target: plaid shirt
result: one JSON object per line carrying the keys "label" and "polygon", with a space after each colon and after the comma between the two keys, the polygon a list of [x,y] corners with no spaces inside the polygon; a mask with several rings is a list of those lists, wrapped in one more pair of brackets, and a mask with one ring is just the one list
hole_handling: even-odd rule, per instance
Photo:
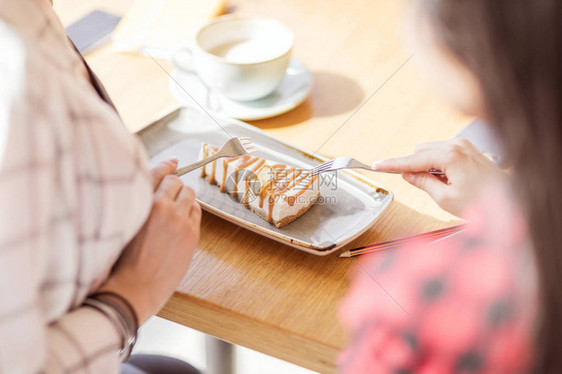
{"label": "plaid shirt", "polygon": [[0,43],[2,54],[0,63],[0,373],[74,372],[115,373],[119,371],[118,352],[122,338],[109,320],[96,310],[81,305],[86,296],[104,281],[123,248],[137,232],[149,213],[152,194],[145,153],[139,141],[128,133],[114,109],[101,99],[89,80],[82,60],[70,45],[63,28],[47,0],[0,0]]}
{"label": "plaid shirt", "polygon": [[534,331],[536,326],[538,295],[536,270],[525,222],[519,209],[509,199],[504,189],[492,188],[482,202],[468,211],[466,217],[470,223],[466,230],[451,237],[431,244],[421,241],[397,250],[376,253],[362,259],[351,288],[340,309],[340,319],[352,334],[351,344],[340,356],[341,373],[357,374],[370,373],[417,373],[426,374],[457,373],[506,374],[527,373],[532,364]]}

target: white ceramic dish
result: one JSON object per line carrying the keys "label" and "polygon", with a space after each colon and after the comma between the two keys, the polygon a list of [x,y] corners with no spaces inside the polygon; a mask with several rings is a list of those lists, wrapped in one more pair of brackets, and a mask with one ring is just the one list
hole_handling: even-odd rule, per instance
{"label": "white ceramic dish", "polygon": [[180,48],[174,56],[171,61],[177,68],[197,73],[201,80],[214,90],[234,100],[245,101],[260,99],[270,94],[278,87],[284,76],[290,61],[294,40],[294,33],[279,21],[274,19],[251,17],[229,14],[214,19],[198,31],[195,40],[195,48],[189,47]]}
{"label": "white ceramic dish", "polygon": [[[301,217],[283,228],[277,228],[263,220],[227,195],[220,192],[217,186],[211,185],[196,171],[182,176],[182,180],[196,191],[198,200],[202,208],[216,215],[262,235],[315,255],[327,255],[334,252],[360,235],[373,225],[393,199],[392,193],[361,175],[351,171],[340,172],[336,174],[324,174],[321,188],[322,200]],[[211,117],[203,111],[184,106],[173,111],[143,130],[139,134],[146,145],[153,164],[176,155],[180,161],[180,166],[196,161],[200,147],[203,142],[220,146],[232,136],[247,136],[252,138],[258,150],[256,155],[278,162],[303,168],[310,168],[324,161],[324,159],[274,137],[252,126],[239,121],[215,116]]]}
{"label": "white ceramic dish", "polygon": [[182,105],[196,107],[200,104],[208,110],[225,116],[242,120],[257,120],[277,116],[297,107],[307,98],[311,91],[313,83],[313,78],[311,73],[303,63],[294,57],[290,63],[285,76],[280,84],[272,94],[258,100],[242,102],[233,100],[215,91],[209,91],[196,74],[176,69],[172,73],[170,81],[170,89],[173,95]]}

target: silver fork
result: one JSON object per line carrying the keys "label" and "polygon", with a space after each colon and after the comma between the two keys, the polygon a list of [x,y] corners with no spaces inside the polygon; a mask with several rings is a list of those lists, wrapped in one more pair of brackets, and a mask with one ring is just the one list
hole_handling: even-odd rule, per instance
{"label": "silver fork", "polygon": [[[398,171],[382,171],[374,169],[368,165],[357,160],[353,158],[347,157],[339,157],[327,161],[315,167],[311,170],[312,175],[316,175],[327,172],[343,169],[354,169],[358,168],[376,172],[388,173],[397,174],[402,174]],[[428,169],[427,172],[434,175],[445,175],[445,173],[439,170],[435,169]]]}
{"label": "silver fork", "polygon": [[227,141],[218,152],[213,155],[189,165],[176,170],[175,175],[179,176],[183,175],[209,163],[221,158],[242,156],[254,152],[256,149],[250,138],[246,137],[239,137],[241,138],[234,137]]}

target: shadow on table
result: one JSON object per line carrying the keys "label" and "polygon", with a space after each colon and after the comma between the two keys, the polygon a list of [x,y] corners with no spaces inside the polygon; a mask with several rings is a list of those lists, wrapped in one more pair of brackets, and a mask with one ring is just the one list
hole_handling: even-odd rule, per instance
{"label": "shadow on table", "polygon": [[269,129],[289,126],[301,123],[313,117],[327,117],[348,112],[359,106],[364,96],[363,90],[359,84],[348,77],[339,74],[328,72],[313,72],[314,80],[313,88],[310,97],[304,102],[296,108],[286,113],[279,116],[267,119],[251,122],[253,125],[263,129]]}
{"label": "shadow on table", "polygon": [[[324,280],[329,281],[334,280],[334,272],[339,273],[339,277],[347,277],[349,268],[354,262],[351,258],[339,258],[338,254],[345,250],[376,243],[400,238],[457,224],[461,221],[443,221],[412,209],[399,202],[394,201],[384,215],[369,230],[336,253],[323,257],[309,254],[285,245],[244,229],[240,230],[228,240],[220,250],[215,249],[203,250],[207,255],[216,256],[222,261],[230,263],[251,278],[253,272],[261,273],[264,268],[255,264],[262,262],[266,269],[271,266],[290,269],[292,273],[306,273],[320,281]],[[214,223],[206,227],[216,232],[210,235],[225,236],[219,232],[221,227],[235,226],[225,222],[219,218],[209,215],[208,219]],[[238,248],[242,246],[239,253],[234,254],[229,248]],[[293,224],[299,224],[297,219]],[[246,261],[241,261],[242,256]],[[263,279],[264,273],[259,278]]]}
{"label": "shadow on table", "polygon": [[[338,253],[323,257],[311,255],[238,227],[206,212],[203,216],[200,248],[195,255],[192,265],[178,289],[179,295],[183,294],[209,308],[224,311],[224,316],[240,314],[256,323],[264,323],[291,331],[303,336],[315,338],[337,348],[343,346],[345,341],[343,328],[339,324],[336,314],[337,308],[350,286],[350,275],[357,266],[357,258],[337,258]],[[347,249],[367,244],[398,238],[425,231],[447,226],[452,224],[418,212],[398,202],[394,202],[385,214],[370,230],[343,249]]]}

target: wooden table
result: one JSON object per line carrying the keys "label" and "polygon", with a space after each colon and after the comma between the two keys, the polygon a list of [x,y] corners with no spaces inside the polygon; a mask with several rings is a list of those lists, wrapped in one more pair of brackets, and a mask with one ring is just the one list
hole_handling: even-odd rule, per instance
{"label": "wooden table", "polygon": [[[409,154],[417,143],[451,138],[469,121],[438,100],[416,74],[417,56],[403,46],[405,1],[399,0],[231,0],[231,8],[237,12],[278,18],[292,28],[296,35],[295,55],[305,62],[314,74],[315,84],[310,98],[298,108],[284,115],[252,124],[274,135],[326,156],[349,155],[367,162],[388,157]],[[177,292],[160,312],[160,316],[215,336],[323,373],[335,372],[335,356],[345,343],[345,335],[336,318],[337,304],[349,286],[348,276],[356,260],[313,256],[264,238],[206,213],[203,217],[201,242],[192,264]],[[150,58],[115,53],[107,46],[86,56],[88,61],[106,85],[129,129],[136,132],[176,103],[168,88],[168,75]],[[428,196],[410,186],[397,175],[368,175],[394,192],[395,200],[382,219],[365,234],[350,244],[348,248],[452,225],[456,219],[439,209]],[[131,1],[55,0],[55,7],[66,25],[97,7],[122,14]],[[166,69],[171,70],[169,63],[161,62]]]}

